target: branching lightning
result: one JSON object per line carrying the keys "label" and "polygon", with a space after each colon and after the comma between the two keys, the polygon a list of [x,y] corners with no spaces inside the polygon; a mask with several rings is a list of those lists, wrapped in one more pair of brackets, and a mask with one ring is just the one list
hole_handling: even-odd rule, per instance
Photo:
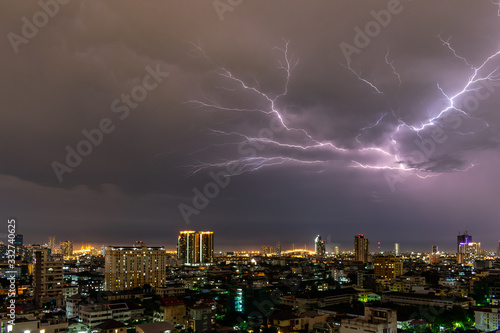
{"label": "branching lightning", "polygon": [[[260,136],[258,129],[252,135],[234,131],[230,132],[212,129],[209,133],[230,137],[233,141],[230,145],[255,147],[256,156],[245,156],[240,153],[238,157],[215,163],[199,162],[191,167],[191,172],[196,173],[207,168],[222,168],[236,165],[240,166],[238,173],[253,172],[266,167],[287,164],[296,164],[319,165],[323,173],[328,163],[339,162],[354,168],[382,170],[397,170],[411,173],[420,178],[438,177],[439,173],[409,161],[408,156],[402,156],[400,149],[402,144],[398,139],[403,132],[412,133],[422,139],[426,132],[434,126],[440,126],[438,121],[449,113],[459,113],[466,117],[472,117],[466,108],[460,106],[458,101],[467,94],[478,89],[478,84],[487,81],[500,81],[500,67],[490,68],[494,59],[500,55],[500,50],[490,55],[478,66],[474,66],[472,62],[455,50],[451,43],[451,37],[447,39],[438,36],[441,43],[457,59],[470,68],[471,72],[456,92],[446,92],[439,83],[435,86],[446,102],[445,106],[435,111],[418,125],[407,123],[401,118],[400,110],[391,109],[381,114],[369,125],[360,127],[353,146],[342,146],[331,141],[317,138],[314,133],[302,126],[298,126],[286,116],[285,111],[281,104],[288,94],[294,68],[298,65],[298,59],[290,55],[290,41],[284,41],[284,46],[273,48],[279,55],[276,68],[283,76],[283,82],[279,92],[272,94],[263,90],[255,78],[255,83],[250,83],[225,67],[216,65],[210,59],[200,44],[190,43],[207,61],[216,66],[215,73],[232,87],[238,88],[221,87],[224,89],[249,93],[262,102],[263,108],[242,108],[224,105],[204,94],[203,100],[191,100],[186,102],[208,111],[227,112],[258,113],[269,119],[276,118],[283,131],[280,135]],[[392,124],[392,129],[385,144],[377,146],[363,140],[364,134],[383,124]],[[343,66],[373,93],[379,94],[384,97],[384,91],[348,64]],[[385,58],[385,63],[401,88],[403,78],[397,69],[388,49]],[[307,157],[317,153],[326,157],[318,159]],[[471,164],[465,168],[454,171],[467,171],[476,165]],[[456,134],[473,135],[473,132],[462,133],[456,130]],[[498,9],[500,15],[500,2],[494,2]],[[286,134],[293,134],[293,140],[288,138]],[[313,154],[304,155],[305,151]]]}

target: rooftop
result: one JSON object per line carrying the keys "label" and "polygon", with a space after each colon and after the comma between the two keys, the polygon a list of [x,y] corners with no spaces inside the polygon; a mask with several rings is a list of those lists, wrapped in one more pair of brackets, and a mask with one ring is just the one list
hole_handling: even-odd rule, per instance
{"label": "rooftop", "polygon": [[120,322],[110,319],[112,320],[108,320],[100,324],[95,327],[97,329],[105,330],[116,329],[124,327],[126,327],[126,325]]}

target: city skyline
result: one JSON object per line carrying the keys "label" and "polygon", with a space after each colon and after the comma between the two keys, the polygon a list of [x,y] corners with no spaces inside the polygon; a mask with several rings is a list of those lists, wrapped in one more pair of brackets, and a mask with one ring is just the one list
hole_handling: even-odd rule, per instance
{"label": "city skyline", "polygon": [[[315,250],[318,240],[324,244],[326,253],[334,253],[337,246],[341,252],[355,252],[356,246],[346,240],[345,242],[332,241],[330,235],[325,239],[321,239],[321,235],[317,235],[307,242],[297,242],[282,240],[277,240],[284,251],[289,250],[303,248]],[[397,248],[400,254],[413,252],[417,253],[436,253],[437,251],[441,253],[458,253],[458,246],[455,250],[453,246],[449,247],[434,244],[426,248],[411,248],[396,242],[392,243],[388,242],[379,244],[380,249],[369,247],[368,253],[378,253],[382,252],[389,253],[394,253],[397,243]],[[74,250],[78,250],[82,247],[85,248],[90,246],[99,250],[103,247],[111,246],[114,247],[129,247],[135,244],[145,244],[149,246],[163,247],[170,252],[178,252],[179,247],[178,240],[174,241],[171,240],[163,243],[154,244],[138,240],[130,243],[120,242],[111,244],[109,243],[94,243],[86,241],[79,242],[75,242],[71,240],[60,241],[60,247],[63,243],[70,242],[74,245]],[[261,251],[263,246],[273,246],[269,244],[257,242],[249,247],[225,247],[218,244],[219,238],[218,236],[217,241],[213,243],[214,253],[233,251]],[[488,252],[497,253],[500,248],[500,241],[491,247],[480,242],[481,248]],[[50,247],[49,242],[42,242],[38,243],[30,243],[33,244],[46,245]],[[356,238],[359,236],[366,236],[363,234],[352,235]],[[467,235],[471,240],[473,235]],[[208,233],[216,234],[212,230]],[[462,235],[455,235],[456,239]],[[178,234],[185,232],[180,230]],[[53,237],[46,237],[49,240]],[[61,248],[57,246],[58,251]],[[370,241],[369,237],[365,238]]]}
{"label": "city skyline", "polygon": [[498,3],[467,0],[430,2],[387,0],[296,2],[234,1],[223,10],[212,2],[157,2],[144,5],[128,0],[99,3],[50,0],[51,6],[33,2],[1,2],[0,11],[4,14],[0,69],[3,74],[0,150],[5,158],[0,168],[0,211],[15,219],[26,244],[47,242],[49,236],[80,243],[127,245],[139,240],[152,245],[173,247],[179,230],[211,230],[217,235],[215,249],[250,249],[281,241],[284,249],[295,243],[314,248],[313,238],[321,234],[327,245],[351,250],[353,236],[363,232],[370,239],[373,249],[392,250],[397,242],[401,250],[428,251],[433,244],[452,252],[458,233],[468,230],[484,249],[495,250],[500,234],[498,203],[500,188],[498,173],[500,142],[500,16]]}

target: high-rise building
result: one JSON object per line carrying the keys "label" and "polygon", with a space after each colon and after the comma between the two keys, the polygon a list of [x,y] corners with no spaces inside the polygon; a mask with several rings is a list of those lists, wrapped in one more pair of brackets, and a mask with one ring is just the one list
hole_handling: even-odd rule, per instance
{"label": "high-rise building", "polygon": [[196,257],[195,255],[196,251],[195,247],[196,241],[195,231],[181,231],[178,237],[177,250],[177,258],[183,261],[184,263],[189,264],[196,262]]}
{"label": "high-rise building", "polygon": [[281,244],[282,243],[278,242],[276,244],[276,254],[279,258],[281,255]]}
{"label": "high-rise building", "polygon": [[326,249],[325,240],[322,240],[321,236],[319,234],[315,239],[315,251],[317,256],[324,256],[326,252]]}
{"label": "high-rise building", "polygon": [[459,247],[458,259],[458,263],[463,264],[473,264],[474,260],[478,259],[480,257],[481,253],[481,243],[471,242],[467,242],[469,243],[461,243]]}
{"label": "high-rise building", "polygon": [[429,263],[432,264],[439,264],[440,262],[440,254],[437,245],[433,245],[432,248],[432,252],[433,253],[429,254]]}
{"label": "high-rise building", "polygon": [[69,257],[73,255],[73,241],[65,240],[67,241],[64,241],[60,242],[60,253],[65,257]]}
{"label": "high-rise building", "polygon": [[374,264],[375,272],[375,276],[379,278],[389,279],[393,279],[403,274],[403,263],[396,259],[397,258],[390,257],[376,256]]}
{"label": "high-rise building", "polygon": [[203,264],[212,264],[214,261],[214,236],[212,231],[201,231],[196,235],[198,235],[197,244],[199,244],[199,250],[197,254],[198,263]]}
{"label": "high-rise building", "polygon": [[500,257],[500,240],[499,243],[496,255],[498,256],[496,257]]}
{"label": "high-rise building", "polygon": [[110,291],[125,290],[141,287],[148,284],[154,287],[159,287],[165,282],[166,276],[166,252],[164,247],[148,247],[144,244],[138,244],[131,247],[125,247],[107,246],[105,253],[105,289]]}
{"label": "high-rise building", "polygon": [[15,234],[14,240],[13,244],[15,248],[16,258],[18,260],[19,260],[23,259],[24,255],[23,239],[23,235],[21,234]]}
{"label": "high-rise building", "polygon": [[334,249],[334,251],[335,255],[339,255],[340,253],[340,251],[339,246],[335,246]]}
{"label": "high-rise building", "polygon": [[181,260],[186,264],[190,265],[201,264],[210,264],[214,262],[214,234],[210,231],[201,231],[197,233],[194,231],[181,231],[178,237],[177,250],[177,258]]}
{"label": "high-rise building", "polygon": [[355,260],[358,261],[365,263],[368,261],[369,243],[368,239],[364,238],[364,234],[360,234],[356,236],[355,236],[354,240],[355,254]]}
{"label": "high-rise building", "polygon": [[64,262],[62,256],[58,255],[50,255],[47,248],[33,250],[33,288],[35,303],[40,306],[57,307],[61,307],[63,300],[63,266]]}
{"label": "high-rise building", "polygon": [[50,249],[52,254],[55,254],[56,253],[56,249],[55,236],[50,236],[49,238],[48,245],[49,249]]}
{"label": "high-rise building", "polygon": [[460,246],[462,243],[467,244],[471,242],[472,242],[472,236],[467,234],[467,230],[465,233],[457,236],[457,253],[460,253]]}
{"label": "high-rise building", "polygon": [[395,256],[399,256],[399,243],[395,243],[394,250],[394,252]]}

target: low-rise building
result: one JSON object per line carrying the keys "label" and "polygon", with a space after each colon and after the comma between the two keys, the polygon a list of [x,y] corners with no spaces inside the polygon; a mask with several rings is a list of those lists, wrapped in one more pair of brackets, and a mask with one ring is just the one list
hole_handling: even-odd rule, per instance
{"label": "low-rise building", "polygon": [[477,330],[484,332],[491,332],[496,331],[500,329],[500,306],[496,306],[494,307],[479,307],[474,309],[475,315],[475,326]]}
{"label": "low-rise building", "polygon": [[66,314],[67,318],[72,318],[78,316],[78,307],[83,303],[85,299],[82,295],[78,294],[76,294],[66,298]]}
{"label": "low-rise building", "polygon": [[166,284],[155,288],[155,293],[161,297],[175,297],[184,296],[186,288],[185,288],[184,284],[180,283],[172,283],[170,284]]}
{"label": "low-rise building", "polygon": [[170,333],[174,330],[174,326],[171,323],[167,322],[153,322],[155,323],[140,324],[136,325],[136,333]]}
{"label": "low-rise building", "polygon": [[78,316],[81,323],[90,328],[93,328],[100,324],[112,319],[118,321],[123,322],[138,316],[144,313],[144,308],[136,309],[130,309],[126,303],[116,303],[114,304],[92,304],[80,305],[78,309]]}
{"label": "low-rise building", "polygon": [[51,333],[66,332],[68,329],[68,322],[67,318],[50,318],[27,316],[21,316],[15,318],[15,325],[10,324],[6,322],[2,322],[2,332],[21,333],[40,333],[38,332]]}
{"label": "low-rise building", "polygon": [[346,288],[342,289],[328,290],[326,291],[305,293],[294,297],[283,297],[283,304],[290,305],[294,307],[297,310],[304,312],[315,309],[315,308],[331,306],[332,305],[344,303],[350,303],[357,297],[358,293],[354,288]]}
{"label": "low-rise building", "polygon": [[165,321],[171,323],[175,326],[179,326],[186,327],[186,306],[184,302],[176,297],[165,297],[167,298],[162,298],[161,302],[160,311],[155,311],[154,316],[154,321],[161,322]]}
{"label": "low-rise building", "polygon": [[99,333],[125,333],[127,332],[127,328],[125,324],[112,319],[106,321],[99,325],[95,326],[94,330],[95,330]]}
{"label": "low-rise building", "polygon": [[271,314],[269,318],[269,322],[271,326],[277,328],[279,332],[286,333],[294,332],[300,330],[302,325],[301,326],[301,321],[300,317],[295,314],[291,312],[285,311],[282,311]]}
{"label": "low-rise building", "polygon": [[363,332],[372,333],[397,333],[397,318],[396,311],[391,309],[371,307],[365,307],[365,313],[364,317],[354,318],[348,318],[342,319],[339,331],[339,333],[359,333]]}
{"label": "low-rise building", "polygon": [[195,332],[199,332],[210,331],[215,325],[215,314],[210,305],[206,304],[197,304],[189,308],[188,327],[192,328]]}
{"label": "low-rise building", "polygon": [[467,309],[475,302],[471,299],[459,297],[448,297],[438,296],[431,294],[420,294],[412,293],[414,294],[404,293],[390,292],[386,292],[381,295],[381,299],[383,303],[393,303],[401,305],[423,305],[441,307],[448,309],[451,309],[455,306],[461,307]]}

